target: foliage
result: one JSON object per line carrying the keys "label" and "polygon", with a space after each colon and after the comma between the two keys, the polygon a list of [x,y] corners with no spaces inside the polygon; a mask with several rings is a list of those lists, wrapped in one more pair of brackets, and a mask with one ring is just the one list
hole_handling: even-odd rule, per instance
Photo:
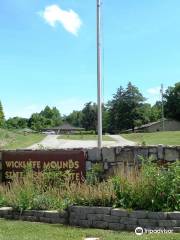
{"label": "foliage", "polygon": [[178,120],[180,120],[180,82],[177,82],[174,87],[169,87],[166,92],[164,96],[165,100],[165,115],[166,117]]}
{"label": "foliage", "polygon": [[27,128],[28,126],[28,119],[19,117],[12,117],[14,118],[9,118],[6,122],[6,127],[9,129],[20,129]]}
{"label": "foliage", "polygon": [[102,181],[103,168],[102,164],[99,164],[97,163],[93,165],[91,169],[92,170],[87,171],[86,176],[86,182],[89,184],[95,184],[101,181]]}
{"label": "foliage", "polygon": [[3,107],[1,101],[0,102],[0,127],[3,127],[4,125],[5,118],[3,110]]}
{"label": "foliage", "polygon": [[143,209],[155,211],[167,211],[180,210],[180,161],[164,167],[160,167],[149,159],[147,160],[142,160],[142,164],[141,171],[137,171],[136,167],[133,171],[128,171],[125,175],[125,169],[118,170],[115,176],[101,182],[102,169],[100,165],[94,165],[93,169],[88,172],[86,181],[81,183],[79,182],[72,182],[72,177],[70,172],[59,173],[58,171],[47,169],[42,173],[37,174],[33,174],[32,170],[26,170],[22,179],[14,178],[12,182],[0,187],[0,206],[11,206],[15,209],[23,210],[26,209],[64,209],[71,205],[100,206],[104,206],[119,207],[135,209]]}
{"label": "foliage", "polygon": [[110,127],[110,131],[117,131],[125,129],[134,129],[137,123],[137,120],[141,120],[142,117],[140,111],[143,105],[142,105],[145,100],[145,99],[139,91],[137,87],[136,87],[130,83],[128,83],[127,89],[123,89],[121,86],[117,91],[117,93],[113,96],[113,100],[108,103],[108,107],[110,114],[110,123],[111,121]]}
{"label": "foliage", "polygon": [[85,128],[87,130],[96,130],[97,126],[97,105],[95,103],[89,102],[85,104],[85,106],[82,111],[82,124],[83,128]]}
{"label": "foliage", "polygon": [[48,106],[46,106],[44,110],[43,110],[39,113],[34,113],[30,118],[28,124],[28,126],[34,130],[39,131],[45,128],[58,126],[62,123],[62,119],[59,110],[56,108],[55,107],[51,108]]}
{"label": "foliage", "polygon": [[71,113],[66,117],[65,118],[64,120],[74,126],[78,127],[82,127],[82,111],[74,111]]}
{"label": "foliage", "polygon": [[[42,173],[36,174],[34,175],[32,171],[25,171],[23,179],[15,178],[8,185],[0,186],[0,198],[1,205],[5,205],[11,206],[15,209],[21,210],[28,209],[64,209],[73,204],[79,204],[93,206],[93,205],[102,206],[108,206],[112,205],[114,193],[113,192],[113,186],[110,181],[109,183],[106,182],[98,183],[94,185],[89,184],[86,182],[82,183],[78,182],[72,182],[72,177],[70,172],[59,173],[47,169]],[[3,200],[1,197],[3,195]]]}
{"label": "foliage", "polygon": [[113,178],[114,189],[116,194],[117,200],[115,205],[118,207],[137,209],[144,209],[154,211],[160,211],[165,210],[167,211],[180,210],[180,161],[173,163],[166,167],[160,167],[150,159],[142,161],[142,165],[140,173],[136,172],[131,173],[128,177],[122,174]]}
{"label": "foliage", "polygon": [[162,118],[162,102],[158,101],[151,107],[151,111],[150,122],[154,122]]}

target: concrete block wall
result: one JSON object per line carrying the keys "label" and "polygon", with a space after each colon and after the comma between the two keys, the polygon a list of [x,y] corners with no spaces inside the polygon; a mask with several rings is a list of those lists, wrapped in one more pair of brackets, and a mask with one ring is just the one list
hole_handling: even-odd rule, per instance
{"label": "concrete block wall", "polygon": [[129,211],[122,209],[115,209],[108,207],[88,207],[72,206],[69,210],[70,215],[69,216],[69,221],[70,225],[78,226],[83,227],[87,227],[91,228],[91,227],[104,229],[117,230],[132,230],[134,231],[136,227],[140,227],[150,229],[169,229],[175,231],[180,231],[180,212],[159,212],[137,211]]}
{"label": "concrete block wall", "polygon": [[0,218],[10,219],[28,221],[35,222],[54,223],[64,224],[68,224],[69,219],[68,218],[68,212],[66,211],[61,212],[55,211],[46,211],[30,210],[24,211],[21,213],[17,211],[15,211],[10,207],[2,207],[4,208],[0,208]]}
{"label": "concrete block wall", "polygon": [[180,232],[180,212],[159,212],[137,211],[128,211],[123,209],[119,209],[108,207],[96,207],[74,206],[70,206],[67,210],[62,212],[54,211],[42,211],[32,210],[24,211],[21,213],[15,211],[11,208],[0,208],[0,218],[20,220],[27,221],[37,222],[52,223],[67,224],[73,226],[104,229],[115,230],[121,230],[134,231],[137,227],[141,227],[144,229],[162,229],[171,230],[174,232]]}

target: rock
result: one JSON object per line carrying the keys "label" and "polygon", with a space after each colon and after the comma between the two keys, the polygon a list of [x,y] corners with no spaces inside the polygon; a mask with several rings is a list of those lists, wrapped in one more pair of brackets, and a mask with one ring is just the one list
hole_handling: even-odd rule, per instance
{"label": "rock", "polygon": [[97,148],[91,148],[93,149],[89,149],[87,150],[88,154],[88,160],[91,161],[101,161],[102,160],[101,155],[101,150],[100,150]]}
{"label": "rock", "polygon": [[102,154],[103,162],[115,162],[115,153],[114,148],[102,148]]}
{"label": "rock", "polygon": [[179,152],[175,149],[169,148],[165,148],[165,156],[164,160],[169,161],[174,161],[179,159]]}

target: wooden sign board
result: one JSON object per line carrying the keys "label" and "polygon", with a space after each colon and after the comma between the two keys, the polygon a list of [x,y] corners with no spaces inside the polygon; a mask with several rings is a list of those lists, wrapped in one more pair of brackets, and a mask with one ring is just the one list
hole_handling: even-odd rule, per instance
{"label": "wooden sign board", "polygon": [[3,152],[2,156],[3,174],[4,180],[8,180],[15,176],[21,177],[28,165],[31,165],[34,172],[36,173],[41,172],[46,169],[51,169],[58,170],[64,172],[68,170],[72,175],[72,179],[76,181],[82,181],[85,176],[85,166],[86,156],[84,152],[79,150],[67,150],[47,151],[43,151],[39,150],[35,151],[25,151],[7,151]]}

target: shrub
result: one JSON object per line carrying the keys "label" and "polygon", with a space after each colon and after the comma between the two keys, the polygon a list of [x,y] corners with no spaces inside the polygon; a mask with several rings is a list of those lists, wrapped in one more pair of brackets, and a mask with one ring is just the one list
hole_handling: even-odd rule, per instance
{"label": "shrub", "polygon": [[120,207],[138,209],[145,209],[154,211],[165,210],[180,210],[180,162],[178,161],[169,165],[165,167],[160,167],[150,159],[149,159],[142,162],[141,172],[138,172],[135,171],[133,175],[127,176],[122,174],[113,178],[114,190],[117,198],[115,206]]}

